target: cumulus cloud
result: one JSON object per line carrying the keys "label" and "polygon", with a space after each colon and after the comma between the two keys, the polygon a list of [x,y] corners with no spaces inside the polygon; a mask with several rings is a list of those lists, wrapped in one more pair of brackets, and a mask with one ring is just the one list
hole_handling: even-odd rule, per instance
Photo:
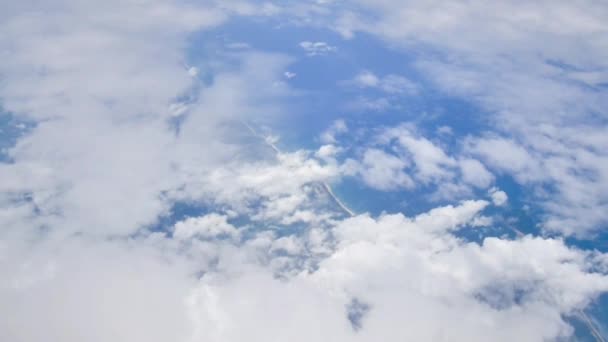
{"label": "cumulus cloud", "polygon": [[[281,215],[271,203],[283,194],[297,194],[303,183],[315,180],[315,166],[301,157],[284,157],[285,164],[302,163],[304,182],[291,186],[289,180],[266,189],[265,194],[237,196],[273,182],[261,178],[273,175],[274,156],[251,149],[247,157],[235,158],[244,145],[239,139],[228,138],[246,114],[262,118],[277,112],[273,100],[287,94],[283,86],[254,92],[250,88],[278,80],[288,61],[287,57],[247,51],[233,57],[231,69],[218,66],[211,84],[200,84],[193,76],[195,69],[184,70],[182,48],[191,33],[221,24],[236,9],[207,2],[198,8],[180,3],[81,4],[64,0],[43,11],[33,11],[28,4],[15,4],[2,14],[0,45],[7,62],[0,67],[3,82],[0,88],[3,109],[33,123],[33,129],[8,150],[12,163],[0,163],[0,198],[1,300],[23,310],[2,324],[1,340],[98,341],[115,340],[186,341],[192,333],[184,300],[197,281],[193,275],[203,271],[219,248],[197,248],[195,261],[181,258],[176,242],[197,239],[208,240],[225,234],[236,238],[238,229],[227,222],[225,214],[213,214],[177,222],[171,242],[161,233],[152,233],[147,229],[168,213],[174,202],[184,199],[207,200],[206,194],[221,193],[217,202],[228,201],[236,208],[249,208],[248,199],[268,196],[267,215]],[[227,169],[216,171],[217,166],[236,162],[256,162],[240,170],[241,188],[223,189],[218,183],[197,198],[198,180],[231,182]],[[309,217],[296,210],[292,216],[302,220]],[[283,175],[292,176],[293,166]],[[258,169],[264,162],[269,169]],[[251,171],[259,170],[257,179]],[[193,242],[197,247],[207,242]]]}
{"label": "cumulus cloud", "polygon": [[416,168],[416,174],[419,179],[424,182],[449,177],[451,177],[449,168],[455,165],[456,161],[451,157],[447,155],[443,149],[424,137],[417,136],[411,129],[406,126],[399,127],[387,130],[386,134],[380,139],[395,139],[398,144],[402,147],[411,158],[415,164]]}
{"label": "cumulus cloud", "polygon": [[361,177],[364,183],[373,188],[381,190],[398,190],[402,188],[413,188],[414,182],[404,169],[408,166],[408,162],[401,159],[395,156],[378,149],[370,148],[365,151],[360,162],[351,159],[346,161],[342,168],[344,173],[348,175],[357,175]]}
{"label": "cumulus cloud", "polygon": [[230,238],[234,238],[238,237],[238,230],[231,224],[227,222],[228,217],[225,215],[221,215],[214,213],[212,213],[207,215],[199,217],[192,217],[176,223],[174,227],[173,237],[178,240],[186,240],[194,237],[209,238],[216,238],[222,236],[226,236]]}
{"label": "cumulus cloud", "polygon": [[[483,341],[488,340],[508,341],[513,339],[533,341],[566,337],[572,332],[561,316],[584,304],[608,286],[607,278],[585,271],[600,261],[583,252],[570,250],[559,240],[526,237],[515,241],[488,238],[480,245],[460,242],[448,231],[461,228],[474,220],[488,203],[481,201],[467,201],[458,206],[442,207],[410,219],[398,214],[374,218],[364,215],[345,220],[333,228],[336,244],[335,251],[321,262],[315,271],[298,274],[287,281],[277,281],[256,268],[243,273],[236,278],[204,277],[198,295],[201,330],[213,341],[264,340],[270,334],[278,339],[301,341],[318,338],[342,341],[354,340],[375,341],[379,338],[390,340],[398,339],[431,340],[440,336],[457,340]],[[353,302],[368,309],[357,311],[357,329],[352,326]],[[546,269],[568,275],[560,278],[547,277]],[[316,329],[311,329],[302,322],[314,322]],[[255,308],[262,303],[266,309],[262,313]],[[584,281],[587,285],[579,288],[579,281]],[[276,321],[285,323],[277,329]],[[247,301],[241,300],[242,296],[249,296]]]}
{"label": "cumulus cloud", "polygon": [[[437,189],[425,195],[430,199],[455,200],[469,196],[477,189],[487,189],[495,182],[495,177],[482,162],[472,157],[470,151],[465,148],[450,155],[440,141],[430,139],[422,135],[412,123],[405,123],[392,127],[385,127],[374,130],[371,136],[364,135],[358,143],[366,147],[358,149],[358,158],[332,159],[332,162],[340,164],[340,171],[343,175],[359,177],[363,183],[372,188],[385,191],[410,190],[432,187]],[[340,146],[339,140],[333,138],[331,147]],[[345,147],[340,147],[340,151],[344,153]],[[329,149],[325,145],[322,149]]]}
{"label": "cumulus cloud", "polygon": [[325,144],[327,145],[322,145],[315,154],[318,157],[322,159],[328,160],[332,160],[337,154],[341,152],[341,148],[331,144]]}
{"label": "cumulus cloud", "polygon": [[[4,286],[1,293],[26,314],[28,325],[35,323],[38,329],[22,329],[25,318],[20,313],[8,315],[0,334],[5,339],[69,341],[75,336],[101,342],[111,337],[122,342],[136,337],[158,342],[168,338],[179,340],[238,341],[245,339],[262,342],[270,336],[297,341],[330,338],[337,341],[392,339],[432,339],[440,335],[459,340],[483,341],[538,340],[568,337],[572,330],[562,317],[583,307],[608,286],[608,278],[591,270],[607,267],[604,260],[591,253],[568,249],[561,240],[526,237],[516,240],[486,238],[482,244],[466,243],[452,233],[476,224],[488,203],[484,201],[465,201],[456,206],[440,207],[414,217],[392,214],[375,217],[362,215],[337,222],[330,229],[333,240],[291,236],[276,238],[273,233],[259,232],[244,242],[192,243],[179,253],[171,238],[155,235],[129,242],[108,241],[101,244],[76,237],[63,243],[59,251],[49,242],[37,246],[36,253],[27,255],[28,267],[3,262]],[[297,261],[323,245],[327,254],[319,259],[316,267],[304,272],[283,273],[283,278],[277,278],[274,273],[302,267]],[[357,311],[357,329],[349,321]],[[354,303],[358,303],[367,310],[355,310]],[[20,251],[12,245],[5,252]],[[203,274],[200,278],[192,276],[197,270]]]}
{"label": "cumulus cloud", "polygon": [[493,203],[497,206],[502,206],[506,204],[508,200],[508,195],[503,191],[499,189],[494,187],[489,192]]}
{"label": "cumulus cloud", "polygon": [[[155,221],[170,205],[158,194],[181,186],[188,181],[181,170],[192,168],[204,169],[235,151],[236,146],[218,138],[230,129],[220,128],[222,122],[238,119],[247,107],[270,113],[272,108],[252,105],[253,97],[243,96],[252,84],[276,79],[286,62],[284,57],[250,53],[239,56],[241,69],[235,72],[216,73],[214,83],[195,92],[188,103],[176,103],[175,98],[194,91],[196,83],[183,69],[182,57],[177,53],[190,32],[218,25],[229,13],[213,6],[194,8],[180,4],[169,5],[153,2],[143,6],[134,4],[124,6],[118,15],[109,2],[99,8],[82,6],[66,1],[45,15],[22,9],[2,23],[3,31],[14,33],[2,36],[1,46],[12,46],[0,73],[11,86],[1,85],[0,90],[4,109],[35,122],[35,128],[8,152],[14,163],[0,165],[0,176],[6,180],[0,187],[8,212],[28,208],[47,217],[49,229],[106,234],[129,234]],[[168,121],[174,116],[184,117],[177,136]],[[281,88],[273,88],[260,97],[279,95]],[[26,202],[12,201],[23,194],[29,194]],[[205,145],[209,150],[203,156],[196,150]],[[137,29],[126,23],[137,17]],[[88,18],[96,12],[93,26]],[[40,223],[31,220],[33,228]]]}

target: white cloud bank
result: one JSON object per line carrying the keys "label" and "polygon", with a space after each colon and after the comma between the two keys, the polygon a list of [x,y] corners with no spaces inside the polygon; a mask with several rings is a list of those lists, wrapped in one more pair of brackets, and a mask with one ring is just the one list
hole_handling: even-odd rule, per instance
{"label": "white cloud bank", "polygon": [[[270,339],[300,341],[318,340],[349,341],[368,341],[405,339],[420,340],[442,339],[476,341],[539,341],[568,336],[573,331],[562,318],[584,307],[600,293],[608,289],[608,276],[593,271],[608,267],[601,255],[569,249],[559,240],[525,237],[519,240],[485,239],[481,245],[463,242],[450,233],[473,223],[489,203],[483,201],[466,201],[457,206],[440,207],[410,219],[399,214],[374,217],[362,215],[337,222],[329,229],[332,239],[320,239],[313,234],[275,239],[270,232],[260,231],[244,242],[226,240],[208,241],[193,239],[188,244],[157,234],[125,241],[93,241],[77,237],[63,240],[58,250],[56,242],[35,242],[30,253],[19,246],[3,246],[3,255],[14,262],[0,263],[3,278],[0,295],[5,304],[0,310],[6,319],[0,323],[2,340],[93,341],[144,339],[148,341],[264,341]],[[347,317],[354,300],[367,308],[357,315],[358,330]],[[315,260],[315,266],[297,263],[301,259]]]}

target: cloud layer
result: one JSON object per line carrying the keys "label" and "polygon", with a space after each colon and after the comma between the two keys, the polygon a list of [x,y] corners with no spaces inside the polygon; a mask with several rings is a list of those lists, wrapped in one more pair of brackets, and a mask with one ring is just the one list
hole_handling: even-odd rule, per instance
{"label": "cloud layer", "polygon": [[[383,340],[456,341],[547,341],[573,337],[572,319],[608,290],[608,257],[599,251],[579,249],[567,243],[565,236],[589,237],[605,228],[608,181],[605,129],[606,35],[605,6],[597,2],[549,3],[421,2],[383,1],[264,3],[240,1],[166,2],[161,0],[91,3],[63,0],[52,4],[8,3],[0,5],[0,108],[25,128],[0,165],[0,314],[0,341],[379,341]],[[280,150],[271,126],[288,121],[306,92],[291,85],[306,74],[287,71],[300,58],[312,63],[344,52],[329,43],[293,40],[292,55],[219,39],[222,44],[197,46],[196,34],[223,35],[214,30],[248,17],[273,27],[277,22],[313,32],[331,29],[352,40],[363,32],[384,42],[394,51],[420,50],[413,66],[424,75],[424,86],[398,72],[374,72],[358,66],[351,77],[338,79],[334,86],[379,93],[373,112],[378,115],[408,96],[423,96],[426,87],[471,101],[488,115],[482,130],[468,133],[452,145],[453,129],[444,125],[431,132],[408,119],[372,127],[356,127],[357,116],[336,120],[316,135],[318,146]],[[491,215],[512,205],[511,193],[497,186],[500,177],[512,177],[544,211],[540,235],[484,236],[484,229],[496,224]],[[417,214],[352,212],[332,188],[350,180],[367,190],[384,194],[424,192],[415,199],[432,207]],[[480,236],[479,242],[465,239],[466,234]]]}

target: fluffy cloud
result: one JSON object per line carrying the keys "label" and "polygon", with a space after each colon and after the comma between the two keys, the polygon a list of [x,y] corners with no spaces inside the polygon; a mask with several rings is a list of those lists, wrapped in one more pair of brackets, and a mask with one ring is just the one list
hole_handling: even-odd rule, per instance
{"label": "fluffy cloud", "polygon": [[495,179],[494,175],[477,159],[472,158],[469,150],[465,149],[458,152],[453,156],[447,153],[440,141],[433,141],[421,135],[414,124],[401,124],[394,127],[386,127],[375,130],[371,137],[366,136],[360,141],[361,145],[368,146],[361,151],[358,159],[347,158],[339,168],[344,175],[358,177],[369,187],[383,191],[412,190],[427,187],[436,187],[436,190],[428,194],[430,199],[443,199],[452,200],[466,197],[473,193],[475,189],[486,189],[491,186]]}
{"label": "fluffy cloud", "polygon": [[351,159],[346,161],[343,167],[343,172],[348,175],[359,175],[362,179],[364,183],[373,188],[381,190],[397,190],[403,188],[412,188],[414,183],[410,176],[403,170],[408,166],[408,162],[378,149],[370,148],[365,151],[360,162]]}
{"label": "fluffy cloud", "polygon": [[481,188],[485,188],[489,186],[492,182],[494,180],[494,176],[490,173],[482,163],[475,159],[465,158],[459,161],[459,165],[461,172],[463,181],[467,183],[475,186]]}
{"label": "fluffy cloud", "polygon": [[193,217],[176,223],[174,227],[173,237],[178,240],[186,240],[194,237],[209,238],[215,238],[223,236],[226,236],[230,238],[238,238],[238,230],[231,224],[227,222],[228,217],[224,215],[219,215],[215,213],[212,213],[207,215],[199,217]]}
{"label": "fluffy cloud", "polygon": [[[486,238],[481,245],[463,242],[451,233],[475,223],[488,203],[484,201],[466,201],[457,206],[440,207],[411,218],[399,214],[376,217],[361,215],[338,222],[330,229],[332,240],[292,236],[277,238],[262,231],[244,242],[217,241],[212,243],[195,240],[189,245],[176,245],[172,239],[156,234],[127,241],[94,241],[75,237],[61,242],[61,250],[55,242],[35,242],[35,252],[23,254],[24,248],[4,245],[4,255],[24,263],[0,262],[4,276],[0,293],[8,304],[2,308],[21,307],[18,312],[7,313],[0,334],[4,339],[70,341],[85,338],[93,341],[143,339],[152,341],[175,340],[239,341],[244,339],[260,341],[270,338],[304,341],[314,338],[330,338],[337,341],[375,341],[379,339],[431,339],[439,337],[460,340],[536,341],[569,336],[571,329],[562,316],[572,314],[608,288],[608,277],[594,271],[608,266],[600,255],[570,249],[560,240],[526,237],[516,240]],[[286,273],[280,279],[274,274],[286,268],[296,270],[302,267],[297,261],[307,255],[308,260],[317,258],[317,266],[302,271]],[[323,245],[326,252],[322,258],[310,256]],[[37,329],[24,329],[25,324],[36,325]]]}
{"label": "fluffy cloud", "polygon": [[[240,169],[241,186],[222,191],[234,207],[246,207],[238,193],[272,184],[272,180],[259,178],[282,174],[272,171],[275,156],[266,151],[251,149],[247,157],[237,158],[244,145],[241,136],[229,138],[235,132],[246,131],[238,121],[252,114],[260,119],[275,113],[287,89],[276,82],[289,59],[282,56],[247,51],[230,57],[231,68],[226,68],[222,57],[213,65],[185,68],[183,47],[191,33],[218,25],[230,14],[244,9],[207,2],[194,6],[181,3],[167,4],[163,2],[84,4],[64,0],[42,11],[17,3],[2,13],[0,49],[7,62],[0,67],[2,107],[20,119],[32,122],[33,129],[8,150],[11,162],[0,164],[0,221],[3,228],[0,234],[0,296],[9,308],[22,308],[2,325],[1,340],[100,341],[147,341],[188,340],[192,333],[185,301],[197,278],[192,275],[203,272],[219,249],[202,241],[191,244],[208,246],[192,252],[196,259],[182,258],[179,245],[160,234],[152,234],[146,229],[169,211],[175,200],[195,198],[199,179],[230,182],[229,173],[215,168],[228,162],[260,162]],[[226,222],[225,215],[212,214],[179,222],[175,227],[174,239],[184,241],[202,237],[210,239],[219,234],[238,235],[235,227]],[[288,166],[281,172],[287,177],[301,164],[302,183],[291,185],[288,179],[251,198],[273,197],[268,202],[297,191],[303,183],[315,180],[315,165],[296,156],[282,158]],[[276,84],[264,91],[250,91],[260,84]],[[210,84],[197,77],[202,73],[214,75]],[[213,184],[218,192],[223,184]]]}
{"label": "fluffy cloud", "polygon": [[[336,247],[328,257],[322,260],[314,271],[299,273],[285,281],[273,279],[263,269],[253,268],[229,278],[216,274],[203,277],[196,298],[200,334],[211,341],[263,340],[270,338],[304,341],[314,338],[328,338],[339,341],[374,341],[378,339],[409,339],[424,340],[436,338],[478,341],[492,340],[505,341],[513,340],[536,341],[569,336],[571,329],[561,317],[575,311],[608,286],[607,277],[587,271],[602,263],[592,255],[568,249],[561,241],[528,237],[513,241],[487,238],[482,245],[463,243],[448,232],[461,228],[474,220],[488,203],[481,201],[467,201],[456,207],[442,207],[413,218],[390,214],[375,219],[365,215],[346,219],[333,228]],[[353,301],[366,309],[353,313]],[[358,316],[356,329],[352,322],[354,316]],[[564,277],[552,277],[548,274],[562,274]],[[580,281],[587,285],[579,288]],[[263,313],[257,308],[264,306]]]}
{"label": "fluffy cloud", "polygon": [[[273,107],[252,104],[265,97],[281,96],[282,87],[275,87],[252,97],[243,95],[256,83],[273,83],[288,59],[280,56],[246,53],[235,58],[241,69],[234,72],[216,72],[213,84],[206,85],[189,75],[182,65],[182,57],[178,52],[189,33],[220,23],[227,13],[210,5],[197,8],[170,6],[154,2],[142,7],[136,4],[125,7],[119,16],[109,3],[98,9],[78,6],[68,2],[46,15],[24,10],[3,22],[3,31],[15,33],[3,36],[1,43],[8,51],[7,61],[0,71],[6,81],[0,88],[4,109],[36,123],[31,133],[20,140],[8,153],[14,163],[0,165],[0,174],[7,182],[2,183],[0,190],[12,208],[27,206],[47,217],[49,228],[59,227],[67,233],[84,231],[105,234],[130,234],[153,221],[170,206],[159,193],[179,188],[189,181],[184,170],[193,169],[205,170],[233,154],[239,147],[223,138],[231,130],[225,124],[242,119],[244,111],[256,116],[261,111],[272,114]],[[180,122],[172,122],[175,108],[179,108]],[[27,194],[28,201],[18,202],[10,200]],[[132,16],[138,19],[138,27],[130,27]],[[95,12],[94,26],[86,17]],[[208,152],[199,153],[203,145]],[[191,99],[178,102],[179,97]]]}
{"label": "fluffy cloud", "polygon": [[497,188],[494,188],[490,189],[490,195],[493,203],[497,206],[502,206],[506,204],[508,200],[508,196],[504,191],[500,190]]}
{"label": "fluffy cloud", "polygon": [[330,160],[334,157],[339,153],[341,152],[341,148],[331,144],[325,144],[327,145],[322,145],[319,149],[315,154],[318,157],[322,159],[329,160]]}
{"label": "fluffy cloud", "polygon": [[446,154],[443,149],[437,146],[426,138],[418,136],[408,126],[403,126],[389,129],[381,139],[397,140],[395,141],[403,148],[405,153],[410,156],[415,165],[417,178],[424,182],[428,182],[434,180],[451,177],[450,172],[448,169],[456,164],[456,161]]}
{"label": "fluffy cloud", "polygon": [[471,153],[476,154],[483,158],[488,164],[498,169],[514,175],[523,182],[527,182],[542,179],[542,167],[537,158],[531,154],[528,150],[510,139],[500,138],[483,138],[474,140],[473,144],[468,148]]}
{"label": "fluffy cloud", "polygon": [[117,341],[144,340],[148,341],[187,340],[191,334],[186,303],[184,297],[196,283],[194,279],[187,277],[188,273],[196,271],[192,264],[184,260],[176,261],[176,254],[164,255],[162,250],[142,241],[106,241],[72,238],[60,242],[40,241],[29,243],[10,241],[10,246],[4,236],[2,246],[0,297],[4,304],[1,310],[6,319],[1,323],[0,339],[10,341],[76,341],[84,339],[91,341]]}

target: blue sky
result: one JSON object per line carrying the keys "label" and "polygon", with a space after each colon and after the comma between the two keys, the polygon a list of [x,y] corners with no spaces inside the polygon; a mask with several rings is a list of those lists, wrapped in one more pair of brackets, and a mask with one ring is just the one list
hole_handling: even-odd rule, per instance
{"label": "blue sky", "polygon": [[426,341],[604,341],[608,331],[608,154],[607,116],[608,94],[608,6],[592,1],[473,2],[469,1],[324,0],[308,1],[111,1],[97,4],[65,0],[40,4],[0,2],[0,208],[0,315],[10,318],[0,323],[0,340],[39,341],[347,341],[409,340]]}

